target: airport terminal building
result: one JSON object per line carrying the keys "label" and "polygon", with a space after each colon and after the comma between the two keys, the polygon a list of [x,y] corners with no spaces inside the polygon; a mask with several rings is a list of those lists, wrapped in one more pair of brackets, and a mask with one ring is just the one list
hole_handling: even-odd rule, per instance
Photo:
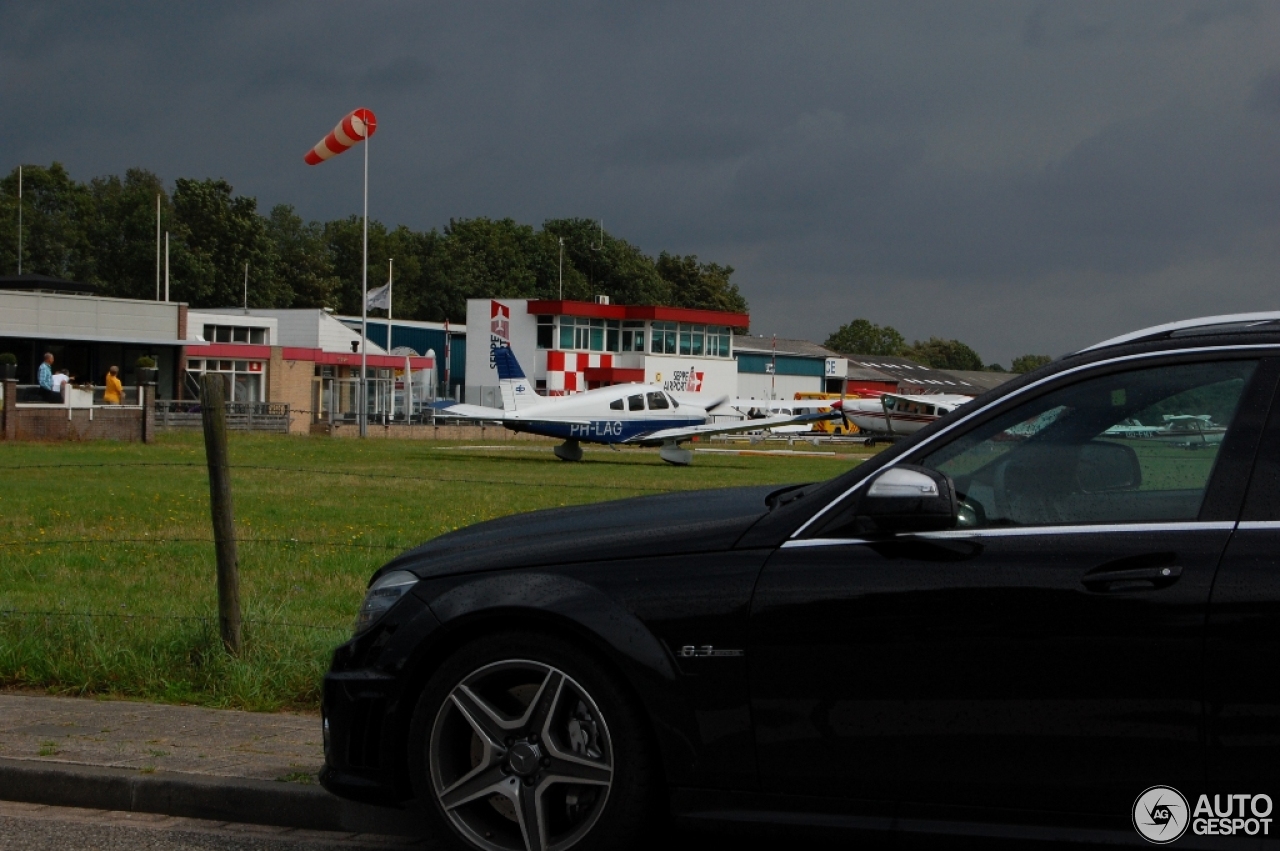
{"label": "airport terminal building", "polygon": [[667,390],[706,395],[710,398],[737,395],[738,372],[734,354],[734,329],[748,327],[748,314],[657,306],[613,305],[603,296],[593,302],[520,299],[468,299],[467,307],[466,403],[501,408],[498,376],[490,355],[497,347],[510,347],[539,395],[558,396],[603,386],[633,382],[661,384]]}

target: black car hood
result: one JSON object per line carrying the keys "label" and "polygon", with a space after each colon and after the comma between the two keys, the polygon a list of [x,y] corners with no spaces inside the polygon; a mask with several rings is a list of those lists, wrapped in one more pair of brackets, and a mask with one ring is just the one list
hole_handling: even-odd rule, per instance
{"label": "black car hood", "polygon": [[573,507],[535,511],[480,523],[436,538],[397,557],[379,571],[408,570],[423,578],[498,569],[536,567],[544,565],[725,550],[731,547],[752,524],[769,511],[765,497],[778,489],[776,485],[688,492],[635,498]]}

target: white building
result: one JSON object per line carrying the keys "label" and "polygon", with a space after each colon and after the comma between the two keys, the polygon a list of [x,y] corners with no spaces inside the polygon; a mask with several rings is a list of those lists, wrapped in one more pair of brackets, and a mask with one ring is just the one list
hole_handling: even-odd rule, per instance
{"label": "white building", "polygon": [[604,299],[594,302],[511,299],[470,299],[467,306],[466,402],[501,407],[497,373],[492,362],[492,349],[509,346],[540,394],[563,395],[603,386],[633,382],[662,384],[668,390],[705,394],[710,398],[737,394],[737,367],[733,357],[733,329],[748,327],[748,314],[654,306],[611,305]]}

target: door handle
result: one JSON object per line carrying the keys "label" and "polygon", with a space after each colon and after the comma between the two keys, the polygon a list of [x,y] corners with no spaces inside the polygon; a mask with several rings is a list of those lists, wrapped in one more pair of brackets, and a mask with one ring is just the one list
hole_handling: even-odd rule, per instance
{"label": "door handle", "polygon": [[1081,581],[1089,590],[1099,592],[1118,592],[1156,589],[1166,587],[1177,581],[1182,572],[1182,567],[1175,565],[1114,569],[1104,566],[1086,574]]}

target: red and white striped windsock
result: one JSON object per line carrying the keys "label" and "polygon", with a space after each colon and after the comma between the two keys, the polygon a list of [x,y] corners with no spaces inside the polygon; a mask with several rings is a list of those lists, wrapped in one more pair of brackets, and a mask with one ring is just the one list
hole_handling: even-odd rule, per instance
{"label": "red and white striped windsock", "polygon": [[376,132],[377,122],[375,115],[369,109],[359,108],[344,117],[340,123],[310,151],[305,156],[305,162],[310,165],[315,165],[347,150],[356,144],[365,140]]}

